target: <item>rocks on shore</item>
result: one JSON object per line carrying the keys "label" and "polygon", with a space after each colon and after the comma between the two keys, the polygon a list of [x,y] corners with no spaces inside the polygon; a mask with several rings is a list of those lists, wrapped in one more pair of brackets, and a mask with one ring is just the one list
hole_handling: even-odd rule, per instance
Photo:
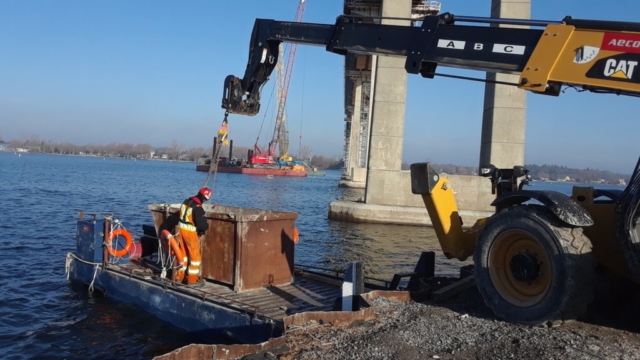
{"label": "rocks on shore", "polygon": [[376,320],[344,324],[312,323],[288,332],[286,345],[258,354],[246,356],[241,359],[281,359],[286,360],[301,359],[396,359],[400,360],[427,359],[587,359],[640,359],[640,334],[633,332],[577,321],[553,328],[531,327],[508,323],[496,318],[484,304],[476,289],[472,289],[457,297],[442,303],[402,303],[380,298],[370,302],[377,316]]}

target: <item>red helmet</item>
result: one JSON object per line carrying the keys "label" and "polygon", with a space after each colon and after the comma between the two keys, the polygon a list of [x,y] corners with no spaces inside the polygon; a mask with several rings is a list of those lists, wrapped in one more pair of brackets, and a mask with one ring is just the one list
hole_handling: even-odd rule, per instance
{"label": "red helmet", "polygon": [[201,190],[200,188],[199,194],[203,196],[206,200],[209,200],[211,198],[212,192],[210,189],[206,188],[202,188]]}

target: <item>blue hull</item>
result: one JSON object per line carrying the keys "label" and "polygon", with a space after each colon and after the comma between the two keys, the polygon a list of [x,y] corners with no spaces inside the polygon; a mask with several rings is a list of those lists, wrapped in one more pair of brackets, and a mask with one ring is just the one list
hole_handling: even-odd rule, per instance
{"label": "blue hull", "polygon": [[122,268],[128,261],[122,260],[115,264],[102,265],[103,250],[102,243],[104,220],[79,220],[77,228],[77,252],[68,256],[69,266],[69,279],[89,285],[93,282],[93,287],[114,299],[135,304],[180,328],[187,330],[205,338],[215,335],[222,335],[244,343],[258,343],[283,334],[283,326],[281,322],[262,316],[228,301],[214,296],[206,297],[199,292],[172,285],[169,281],[150,276],[144,273],[138,273]]}
{"label": "blue hull", "polygon": [[[95,289],[105,293],[106,296],[122,301],[136,304],[143,309],[176,326],[197,334],[205,339],[209,337],[223,335],[244,343],[256,343],[265,341],[273,337],[281,336],[283,332],[281,327],[271,321],[262,321],[254,314],[217,301],[216,299],[205,299],[189,292],[172,286],[165,286],[163,282],[137,275],[132,275],[113,269],[104,270],[99,265],[93,285]],[[94,277],[95,265],[86,264],[79,261],[72,261],[70,268],[70,280],[77,281],[90,285]]]}

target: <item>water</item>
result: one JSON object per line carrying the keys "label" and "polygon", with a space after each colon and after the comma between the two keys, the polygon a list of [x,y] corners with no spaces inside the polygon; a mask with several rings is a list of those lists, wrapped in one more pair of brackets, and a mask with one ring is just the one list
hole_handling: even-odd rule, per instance
{"label": "water", "polygon": [[[178,203],[195,194],[206,177],[205,173],[195,171],[195,163],[24,154],[20,156],[0,151],[0,247],[0,266],[4,272],[0,280],[0,346],[4,351],[1,357],[9,359],[74,359],[149,358],[191,343],[204,341],[141,310],[136,306],[89,294],[85,286],[69,285],[64,274],[65,255],[75,250],[75,225],[79,211],[116,213],[118,218],[128,223],[133,233],[140,233],[142,224],[152,224],[152,218],[146,210],[147,203]],[[368,276],[390,280],[394,273],[412,271],[421,251],[435,251],[438,275],[456,275],[461,262],[442,257],[434,231],[426,227],[344,223],[327,220],[328,203],[340,199],[358,200],[363,194],[362,190],[337,188],[341,172],[328,170],[325,177],[294,178],[278,177],[271,178],[231,174],[218,174],[212,201],[223,205],[298,212],[299,216],[296,225],[300,232],[300,241],[296,247],[296,263],[341,269],[350,261],[363,262]],[[544,184],[566,192],[570,191],[570,184]],[[226,339],[208,339],[212,344]]]}

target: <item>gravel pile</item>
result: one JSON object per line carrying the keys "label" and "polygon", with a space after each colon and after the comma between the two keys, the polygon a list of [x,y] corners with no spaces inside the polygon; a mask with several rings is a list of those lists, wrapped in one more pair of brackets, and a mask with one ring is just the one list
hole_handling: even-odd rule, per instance
{"label": "gravel pile", "polygon": [[[613,321],[609,310],[620,307],[619,299],[609,300],[595,304],[586,321],[592,322],[575,321],[556,328],[531,327],[512,324],[497,319],[484,304],[478,291],[474,288],[455,298],[442,303],[401,303],[382,298],[374,300],[371,304],[378,316],[376,320],[351,324],[324,324],[312,323],[287,335],[287,344],[271,351],[246,357],[243,359],[401,359],[537,359],[640,359],[640,337],[637,321],[633,330],[624,329],[625,325],[616,328],[598,324],[599,319]],[[598,306],[603,306],[607,311],[599,311]],[[629,318],[629,314],[622,316]]]}

